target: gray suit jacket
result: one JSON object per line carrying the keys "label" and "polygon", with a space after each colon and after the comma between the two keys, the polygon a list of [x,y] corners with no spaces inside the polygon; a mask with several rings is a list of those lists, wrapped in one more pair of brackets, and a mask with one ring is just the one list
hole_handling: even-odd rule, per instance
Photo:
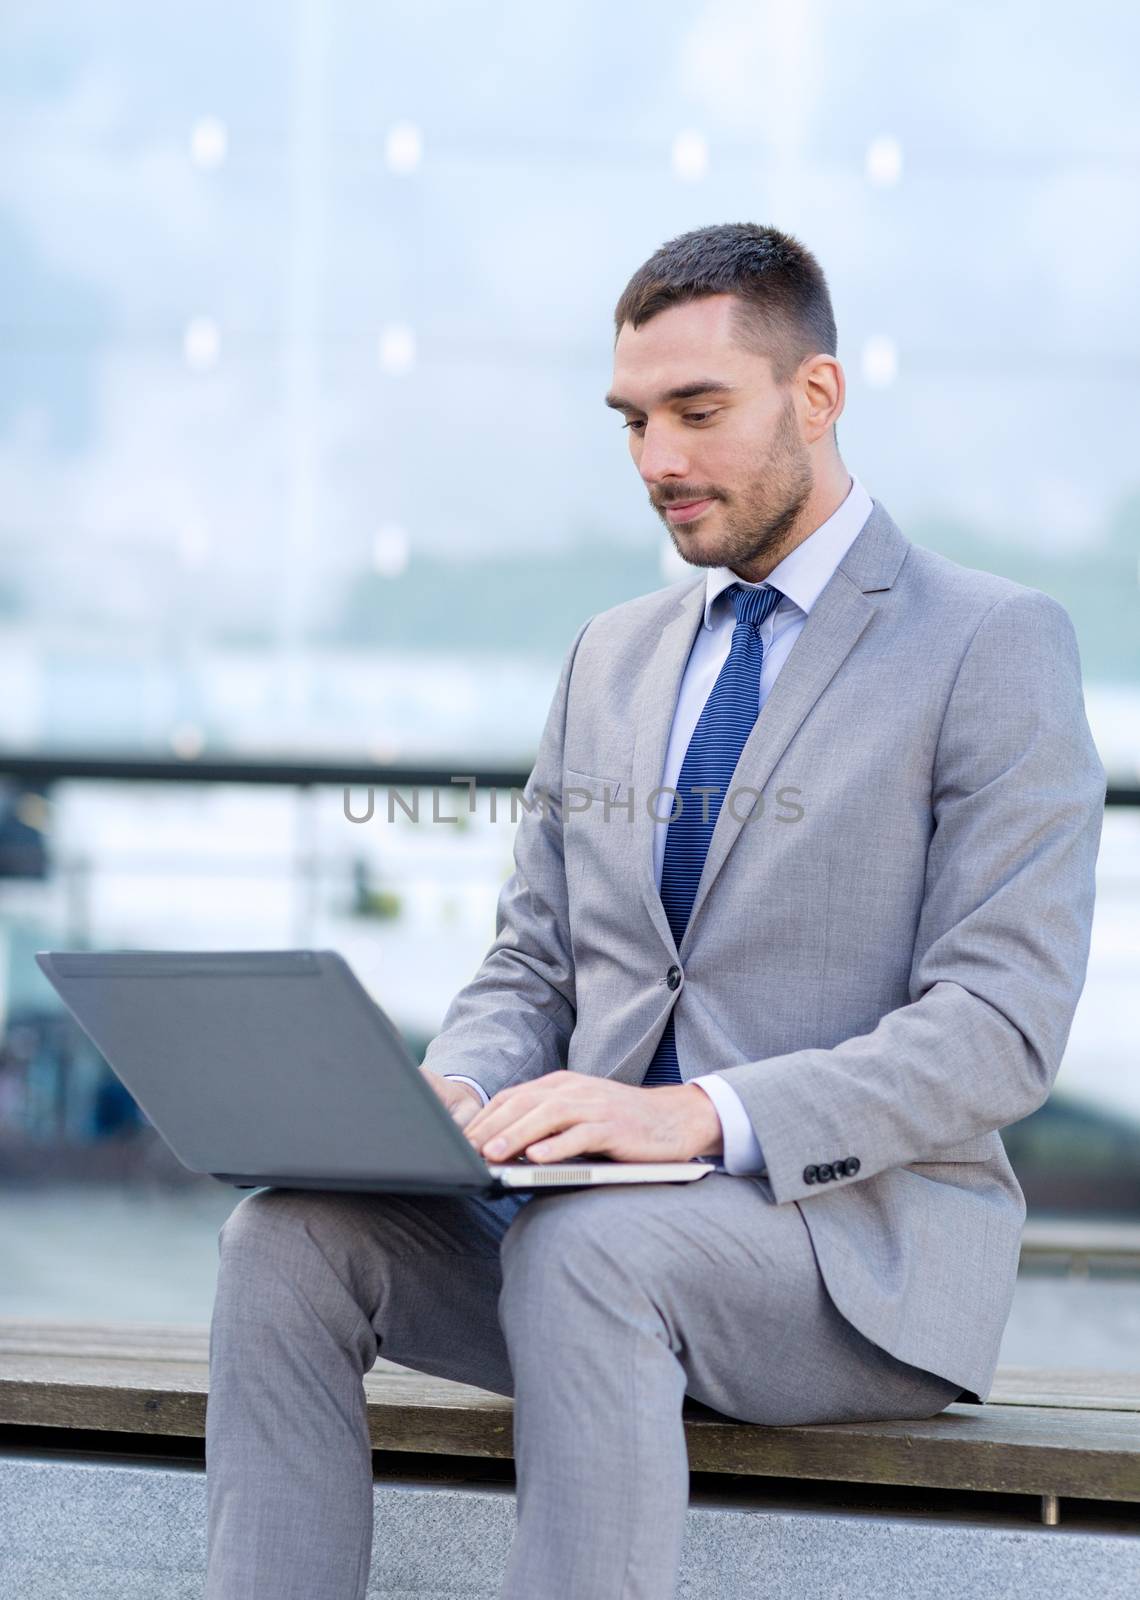
{"label": "gray suit jacket", "polygon": [[[864,1335],[900,1359],[958,1382],[971,1400],[988,1394],[1013,1294],[1026,1204],[997,1131],[1043,1104],[1056,1076],[1086,972],[1106,777],[1085,718],[1077,643],[1067,611],[1044,593],[952,562],[907,540],[879,501],[815,604],[746,743],[717,822],[685,935],[676,948],[654,880],[649,795],[659,785],[680,678],[703,613],[704,573],[594,616],[579,631],[564,663],[516,831],[514,871],[499,896],[496,938],[475,977],[453,1000],[424,1064],[477,1078],[489,1093],[560,1067],[639,1083],[672,1007],[682,1074],[720,1071],[740,1095],[763,1147],[768,1173],[758,1181],[774,1203],[799,1206],[831,1299]],[[819,1165],[852,1167],[820,1183]]]}

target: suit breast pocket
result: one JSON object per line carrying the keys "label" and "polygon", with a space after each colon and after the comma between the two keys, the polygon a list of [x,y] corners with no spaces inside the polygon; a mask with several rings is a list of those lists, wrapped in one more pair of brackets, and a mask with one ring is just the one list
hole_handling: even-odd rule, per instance
{"label": "suit breast pocket", "polygon": [[565,860],[568,891],[572,899],[580,886],[610,879],[628,855],[631,820],[627,780],[593,774],[566,767],[563,774],[562,813]]}
{"label": "suit breast pocket", "polygon": [[564,768],[563,798],[564,816],[569,808],[566,797],[571,792],[576,796],[575,813],[587,810],[584,798],[604,806],[607,791],[611,805],[620,797],[625,785],[622,779],[592,775],[569,767]]}

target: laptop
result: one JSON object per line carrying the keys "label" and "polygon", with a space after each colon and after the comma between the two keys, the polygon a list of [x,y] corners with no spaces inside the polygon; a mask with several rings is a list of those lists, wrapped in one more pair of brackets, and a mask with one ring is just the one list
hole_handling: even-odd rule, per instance
{"label": "laptop", "polygon": [[584,1159],[554,1163],[487,1163],[476,1152],[427,1081],[401,1035],[338,952],[296,951],[37,953],[36,961],[65,1004],[183,1166],[240,1188],[275,1187],[453,1194],[484,1194],[622,1183],[692,1182],[718,1169],[712,1161],[644,1163]]}

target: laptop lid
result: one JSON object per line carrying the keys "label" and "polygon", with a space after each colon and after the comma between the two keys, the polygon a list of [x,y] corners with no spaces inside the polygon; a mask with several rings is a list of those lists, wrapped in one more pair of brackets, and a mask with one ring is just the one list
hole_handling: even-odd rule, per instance
{"label": "laptop lid", "polygon": [[37,953],[37,962],[63,1001],[180,1161],[191,1170],[238,1184],[476,1193],[494,1186],[490,1173],[432,1090],[397,1030],[336,951]]}

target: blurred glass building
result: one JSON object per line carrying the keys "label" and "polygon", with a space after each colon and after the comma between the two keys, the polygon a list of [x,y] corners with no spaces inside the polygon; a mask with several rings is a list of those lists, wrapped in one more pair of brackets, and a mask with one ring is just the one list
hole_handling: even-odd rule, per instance
{"label": "blurred glass building", "polygon": [[[1135,285],[1140,274],[1140,134],[1134,84],[1140,13],[1120,6],[758,4],[727,0],[645,6],[395,3],[350,0],[156,9],[133,0],[98,8],[60,0],[6,16],[0,100],[0,1160],[9,1179],[181,1174],[95,1053],[61,1016],[31,957],[38,947],[339,947],[420,1047],[486,949],[511,848],[509,809],[454,789],[452,826],[385,817],[384,784],[471,772],[504,785],[525,778],[563,653],[585,617],[682,573],[603,399],[610,373],[613,304],[631,272],[663,239],[708,222],[754,219],[792,231],[818,255],[831,283],[849,397],[837,432],[844,460],[915,542],[1047,591],[1067,606],[1080,635],[1090,719],[1111,783],[1089,978],[1053,1101],[1007,1137],[1031,1205],[1137,1214],[1140,1190],[1140,489]],[[372,775],[380,786],[375,820],[354,826],[343,806]]]}

